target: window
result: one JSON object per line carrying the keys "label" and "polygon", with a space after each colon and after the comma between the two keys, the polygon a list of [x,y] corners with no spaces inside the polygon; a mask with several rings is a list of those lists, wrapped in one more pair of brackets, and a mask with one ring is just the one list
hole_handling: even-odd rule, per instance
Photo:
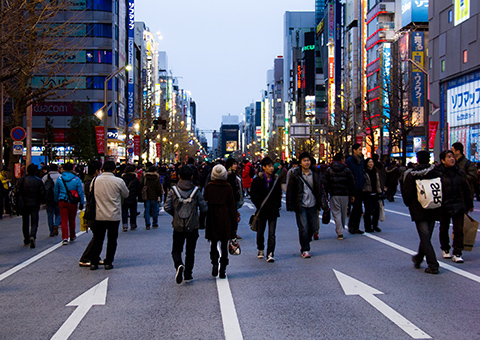
{"label": "window", "polygon": [[453,20],[453,10],[450,10],[448,13],[448,21],[450,24]]}
{"label": "window", "polygon": [[432,69],[433,65],[433,58],[429,58],[429,69]]}
{"label": "window", "polygon": [[441,63],[441,72],[445,72],[445,60],[442,60]]}
{"label": "window", "polygon": [[112,38],[112,25],[110,24],[88,24],[88,31],[87,36],[96,37],[101,37]]}
{"label": "window", "polygon": [[86,62],[89,63],[97,63],[108,64],[112,64],[112,51],[110,50],[87,50],[86,53]]}
{"label": "window", "polygon": [[464,50],[463,53],[463,63],[467,63],[468,59],[468,54],[467,50]]}
{"label": "window", "polygon": [[86,3],[86,9],[89,10],[94,10],[112,12],[112,1],[110,0],[87,0]]}

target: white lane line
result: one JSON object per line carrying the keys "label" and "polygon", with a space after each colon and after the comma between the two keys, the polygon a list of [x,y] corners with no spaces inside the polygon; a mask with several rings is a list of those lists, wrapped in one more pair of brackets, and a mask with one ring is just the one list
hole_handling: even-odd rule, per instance
{"label": "white lane line", "polygon": [[246,202],[245,201],[244,206],[246,206],[250,209],[255,210],[255,206],[251,203]]}
{"label": "white lane line", "polygon": [[393,210],[385,209],[385,211],[393,213],[404,216],[409,217],[410,217],[410,214],[399,212]]}
{"label": "white lane line", "polygon": [[224,331],[226,340],[243,340],[243,336],[240,327],[234,303],[229,284],[228,278],[223,279],[217,278],[217,287],[222,317]]}
{"label": "white lane line", "polygon": [[[439,261],[440,267],[453,272],[468,279],[472,280],[480,284],[480,276],[470,273],[464,270],[459,269],[451,265]],[[367,233],[363,234],[363,235],[396,249],[401,251],[410,255],[414,255],[417,253],[414,251],[394,243],[386,240],[374,235]]]}
{"label": "white lane line", "polygon": [[[62,246],[62,242],[59,243],[53,246],[38,254],[24,262],[12,268],[1,274],[0,275],[0,281],[1,281],[14,274],[15,273],[31,264],[45,256],[54,251]],[[84,231],[82,232],[78,232],[76,235],[77,237],[85,233]]]}

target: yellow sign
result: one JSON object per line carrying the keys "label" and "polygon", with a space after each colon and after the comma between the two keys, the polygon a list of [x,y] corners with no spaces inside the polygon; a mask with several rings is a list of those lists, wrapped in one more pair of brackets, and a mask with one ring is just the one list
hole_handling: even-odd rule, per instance
{"label": "yellow sign", "polygon": [[470,18],[470,0],[454,0],[454,25],[456,26]]}

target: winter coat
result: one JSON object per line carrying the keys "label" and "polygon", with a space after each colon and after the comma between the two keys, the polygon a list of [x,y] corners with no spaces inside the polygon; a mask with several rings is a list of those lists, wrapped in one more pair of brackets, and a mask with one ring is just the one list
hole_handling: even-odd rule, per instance
{"label": "winter coat", "polygon": [[242,170],[242,178],[243,188],[250,188],[252,183],[252,179],[249,174],[250,174],[250,170],[252,166],[253,165],[249,162],[246,163],[248,164],[245,164]]}
{"label": "winter coat", "polygon": [[470,193],[472,200],[473,200],[475,193],[475,188],[477,180],[477,169],[474,163],[468,160],[467,159],[463,154],[456,163],[460,169],[464,171],[466,174],[467,179],[470,186]]}
{"label": "winter coat", "polygon": [[146,185],[147,187],[147,199],[150,200],[156,200],[164,194],[163,188],[161,183],[159,177],[158,173],[154,172],[145,172],[140,181],[141,188]]}
{"label": "winter coat", "polygon": [[386,178],[385,187],[390,188],[396,188],[398,184],[398,181],[400,177],[400,173],[399,169],[395,166],[391,166],[393,167],[386,168]]}
{"label": "winter coat", "polygon": [[[271,219],[276,218],[280,216],[279,211],[281,207],[282,190],[279,176],[273,175],[269,190],[267,187],[266,177],[264,173],[260,172],[257,177],[253,178],[250,194],[252,203],[254,204],[257,210],[261,207],[262,203],[270,191],[273,191],[260,212],[260,217],[263,219]],[[277,178],[277,181],[274,187],[273,186],[274,182]]]}
{"label": "winter coat", "polygon": [[412,221],[438,221],[440,218],[440,212],[441,208],[433,209],[424,209],[418,200],[416,180],[438,178],[442,175],[434,165],[426,164],[419,164],[418,166],[406,172],[405,179],[403,185],[402,197],[404,203],[409,209]]}
{"label": "winter coat", "polygon": [[207,184],[204,190],[204,198],[208,205],[205,234],[206,239],[211,240],[226,240],[234,238],[236,236],[238,223],[237,222],[237,213],[236,204],[231,186],[227,181],[220,180],[216,180]]}
{"label": "winter coat", "polygon": [[354,190],[355,184],[352,172],[346,165],[347,164],[337,161],[333,161],[330,166],[326,171],[325,176],[325,189],[330,196],[354,196]]}
{"label": "winter coat", "polygon": [[234,194],[234,198],[236,202],[239,202],[241,197],[240,195],[243,195],[243,191],[241,187],[239,187],[239,183],[237,183],[237,174],[230,169],[227,172],[227,181],[232,187],[233,192]]}
{"label": "winter coat", "polygon": [[126,173],[122,174],[122,178],[126,185],[128,190],[129,190],[129,195],[128,197],[124,199],[124,204],[133,204],[137,203],[137,198],[141,195],[140,182],[137,177],[135,172],[130,172],[132,173]]}
{"label": "winter coat", "polygon": [[112,172],[103,172],[102,175],[96,177],[95,182],[94,192],[96,204],[96,220],[101,221],[121,221],[121,197],[126,198],[128,197],[129,193],[124,181],[120,178],[116,177]]}
{"label": "winter coat", "polygon": [[462,213],[462,214],[473,208],[473,200],[470,194],[470,189],[466,173],[456,165],[452,167],[446,167],[442,164],[437,168],[442,174],[442,206],[441,213],[450,215],[451,216]]}
{"label": "winter coat", "polygon": [[45,201],[46,197],[46,192],[45,187],[41,179],[36,176],[29,175],[20,178],[17,184],[18,193],[23,197],[24,207],[38,207]]}
{"label": "winter coat", "polygon": [[55,202],[64,201],[68,201],[67,187],[69,191],[73,190],[77,191],[80,198],[80,204],[84,204],[85,200],[82,182],[74,173],[68,171],[64,171],[61,176],[57,180],[55,184],[54,191]]}
{"label": "winter coat", "polygon": [[[287,211],[291,211],[300,212],[302,207],[303,195],[304,190],[311,190],[305,186],[304,181],[299,177],[303,175],[302,174],[302,169],[303,168],[299,167],[292,172],[288,182],[286,195],[286,199]],[[316,202],[316,208],[319,209],[328,210],[328,206],[326,198],[326,194],[324,190],[322,176],[316,169],[312,169],[314,186],[313,184],[313,194],[315,198]]]}
{"label": "winter coat", "polygon": [[363,157],[358,158],[352,155],[352,156],[347,159],[345,163],[347,166],[352,172],[354,177],[355,185],[355,190],[359,191],[363,190],[365,178],[364,177],[364,162]]}
{"label": "winter coat", "polygon": [[[168,194],[165,203],[164,208],[167,213],[173,216],[172,225],[175,232],[184,232],[183,227],[180,223],[179,218],[177,214],[175,214],[175,207],[178,201],[178,197],[173,189],[168,192]],[[203,213],[207,212],[208,208],[207,204],[204,199],[202,195],[200,190],[197,190],[193,198],[195,202],[195,208],[193,212],[193,217],[195,221],[195,225],[194,229],[198,229],[199,225],[198,208]],[[196,186],[194,185],[192,181],[180,180],[176,186],[182,198],[188,198]]]}
{"label": "winter coat", "polygon": [[365,170],[365,180],[363,190],[363,192],[372,193],[374,193],[373,191],[373,187],[371,179],[369,173],[373,174],[375,179],[376,179],[375,187],[376,191],[375,193],[379,194],[381,194],[382,193],[380,177],[377,168],[374,167],[370,170]]}

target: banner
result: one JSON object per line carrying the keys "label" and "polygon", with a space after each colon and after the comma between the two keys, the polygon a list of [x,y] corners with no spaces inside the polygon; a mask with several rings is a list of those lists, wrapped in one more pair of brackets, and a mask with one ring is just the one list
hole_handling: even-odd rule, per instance
{"label": "banner", "polygon": [[162,153],[161,147],[161,143],[156,143],[156,148],[157,158],[161,158],[161,151]]}
{"label": "banner", "polygon": [[429,124],[429,147],[430,149],[434,149],[435,140],[438,127],[439,123],[438,121],[430,121]]}
{"label": "banner", "polygon": [[104,127],[102,126],[97,126],[95,127],[96,137],[97,149],[99,154],[103,154],[105,153],[104,136]]}
{"label": "banner", "polygon": [[139,156],[140,156],[141,152],[140,140],[140,136],[136,135],[137,136],[133,136],[134,144],[134,155]]}

